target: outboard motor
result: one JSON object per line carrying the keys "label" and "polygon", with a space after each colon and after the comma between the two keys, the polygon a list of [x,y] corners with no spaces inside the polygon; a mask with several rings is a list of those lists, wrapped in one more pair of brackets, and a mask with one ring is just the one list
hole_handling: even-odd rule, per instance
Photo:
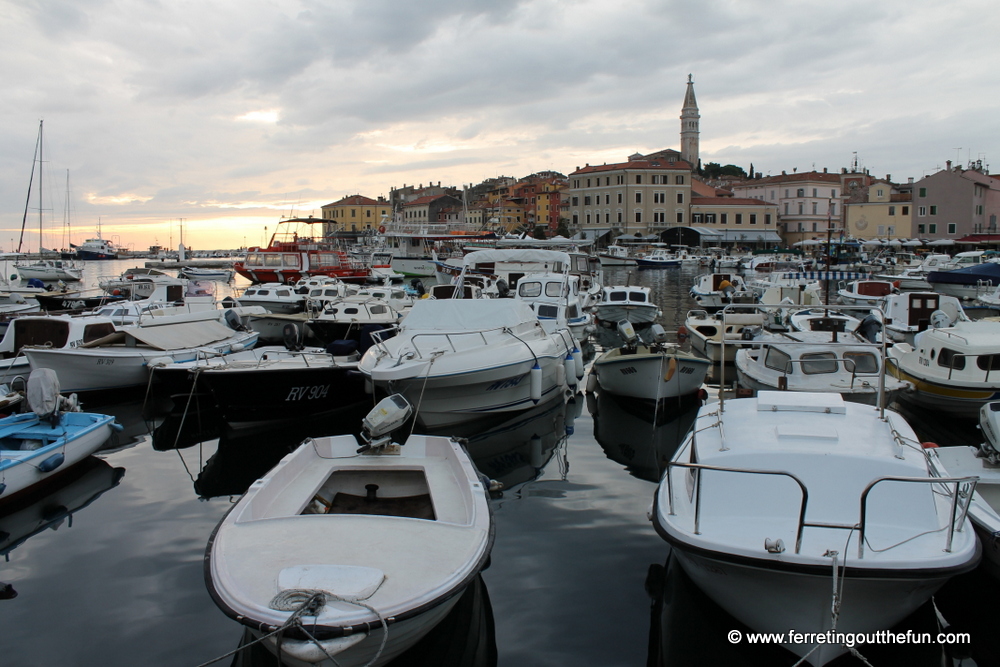
{"label": "outboard motor", "polygon": [[363,420],[361,438],[365,444],[357,451],[360,453],[372,449],[383,447],[392,443],[392,432],[402,427],[410,417],[412,413],[412,408],[408,401],[400,394],[392,394],[379,402],[366,416]]}
{"label": "outboard motor", "polygon": [[506,281],[502,279],[498,279],[496,282],[498,293],[501,298],[506,298],[510,296],[510,290],[508,285]]}
{"label": "outboard motor", "polygon": [[224,314],[224,318],[227,325],[234,330],[242,332],[247,330],[242,321],[238,313],[231,309],[227,309]]}
{"label": "outboard motor", "polygon": [[30,409],[42,420],[47,421],[54,426],[58,424],[61,410],[63,403],[58,378],[55,371],[49,368],[38,368],[31,371],[27,383],[26,397]]}
{"label": "outboard motor", "polygon": [[426,292],[422,281],[417,278],[413,278],[411,281],[411,286],[417,294],[418,296],[422,297]]}
{"label": "outboard motor", "polygon": [[878,318],[873,314],[869,314],[860,322],[856,329],[856,332],[871,343],[879,343],[879,333],[882,327]]}
{"label": "outboard motor", "polygon": [[282,337],[283,343],[287,350],[294,352],[304,349],[301,340],[301,332],[297,325],[293,323],[287,323],[283,326],[282,333]]}

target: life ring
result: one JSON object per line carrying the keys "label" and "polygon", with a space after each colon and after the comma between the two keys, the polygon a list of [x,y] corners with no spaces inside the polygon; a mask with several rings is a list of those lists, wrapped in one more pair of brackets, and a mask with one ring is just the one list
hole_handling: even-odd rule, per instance
{"label": "life ring", "polygon": [[379,233],[385,233],[386,229],[387,228],[383,225],[380,225],[378,229]]}

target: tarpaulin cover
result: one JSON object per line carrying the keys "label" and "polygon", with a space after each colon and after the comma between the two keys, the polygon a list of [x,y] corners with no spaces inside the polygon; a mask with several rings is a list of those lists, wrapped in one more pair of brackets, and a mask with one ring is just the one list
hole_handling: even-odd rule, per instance
{"label": "tarpaulin cover", "polygon": [[525,301],[511,299],[427,299],[416,302],[401,323],[401,328],[411,333],[418,330],[455,331],[478,331],[507,327],[514,328],[525,322],[537,322],[537,316]]}

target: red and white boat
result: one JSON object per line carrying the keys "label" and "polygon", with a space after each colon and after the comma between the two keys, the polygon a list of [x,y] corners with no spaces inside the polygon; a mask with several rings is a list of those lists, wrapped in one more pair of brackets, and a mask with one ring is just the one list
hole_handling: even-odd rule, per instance
{"label": "red and white boat", "polygon": [[[335,239],[322,236],[322,226],[327,220],[309,217],[283,220],[279,223],[267,247],[251,247],[244,258],[233,265],[237,273],[255,283],[278,283],[293,284],[301,279],[316,276],[326,276],[335,277],[347,282],[366,282],[370,272],[368,265],[339,247]],[[314,231],[312,225],[321,225]]]}

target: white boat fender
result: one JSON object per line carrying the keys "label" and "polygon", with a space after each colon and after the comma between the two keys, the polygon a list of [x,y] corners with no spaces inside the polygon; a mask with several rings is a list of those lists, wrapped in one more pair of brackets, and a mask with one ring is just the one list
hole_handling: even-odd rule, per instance
{"label": "white boat fender", "polygon": [[578,345],[574,344],[572,352],[575,364],[575,371],[577,379],[583,379],[585,372],[582,351],[580,350]]}
{"label": "white boat fender", "polygon": [[577,383],[576,362],[571,351],[567,351],[566,357],[564,359],[564,364],[567,384],[571,387],[575,387]]}
{"label": "white boat fender", "polygon": [[536,362],[529,372],[530,380],[530,399],[536,404],[541,400],[542,394],[542,370],[536,359]]}
{"label": "white boat fender", "polygon": [[586,385],[586,390],[589,392],[594,392],[598,388],[599,384],[599,380],[597,375],[592,368],[589,374]]}

